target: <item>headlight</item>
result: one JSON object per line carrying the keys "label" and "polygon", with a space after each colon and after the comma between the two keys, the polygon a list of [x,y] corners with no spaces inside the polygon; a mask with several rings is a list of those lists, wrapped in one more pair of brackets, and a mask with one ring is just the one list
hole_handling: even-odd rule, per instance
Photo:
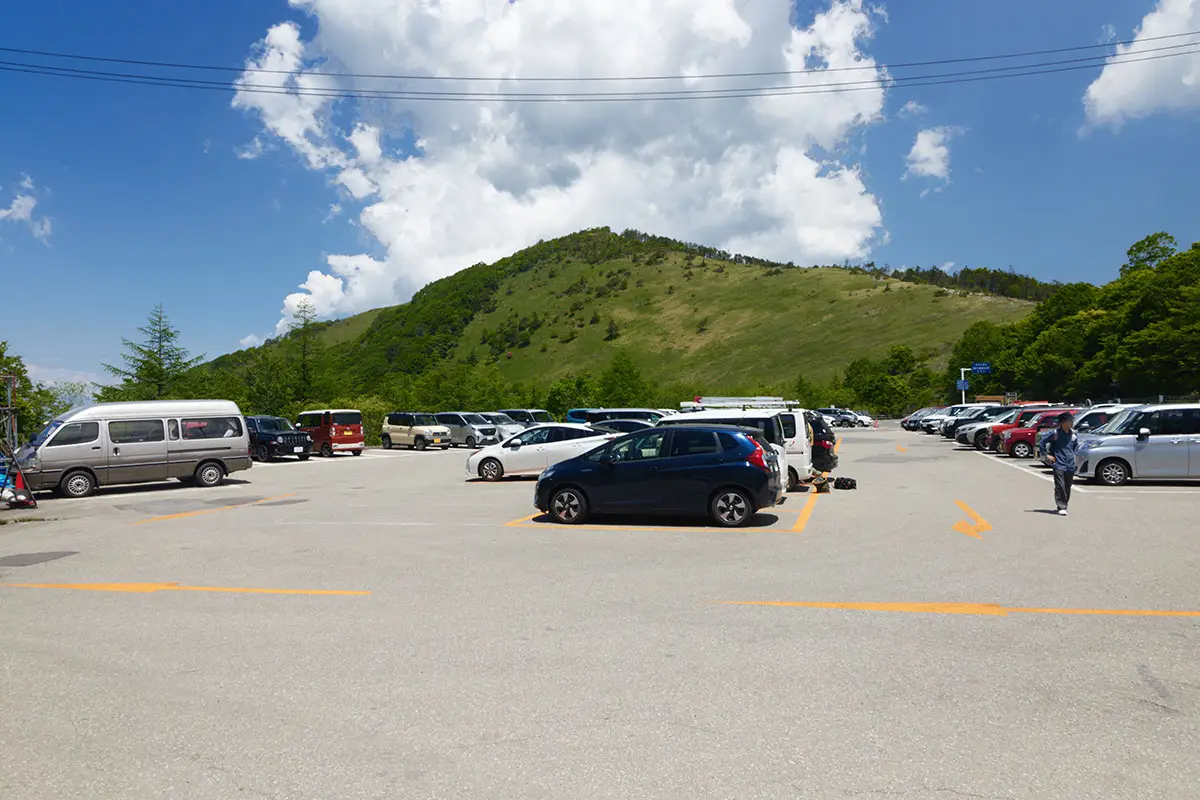
{"label": "headlight", "polygon": [[1012,433],[1011,431],[1006,431],[1002,434],[1002,438],[1007,440],[1011,437]]}

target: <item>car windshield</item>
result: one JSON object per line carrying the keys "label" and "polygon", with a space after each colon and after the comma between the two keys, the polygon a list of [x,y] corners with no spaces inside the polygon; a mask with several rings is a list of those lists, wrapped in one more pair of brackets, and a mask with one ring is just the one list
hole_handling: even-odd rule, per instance
{"label": "car windshield", "polygon": [[270,432],[289,431],[293,430],[291,425],[286,419],[275,417],[264,417],[256,419],[259,430],[263,432]]}
{"label": "car windshield", "polygon": [[1140,420],[1141,410],[1136,408],[1130,408],[1122,411],[1107,423],[1091,431],[1090,433],[1104,435],[1134,432],[1134,423]]}
{"label": "car windshield", "polygon": [[362,421],[362,414],[357,411],[347,411],[345,412],[336,412],[332,414],[332,424],[337,425],[361,425]]}
{"label": "car windshield", "polygon": [[1010,410],[1005,412],[993,421],[1003,424],[1010,423],[1016,419],[1020,412],[1017,410]]}
{"label": "car windshield", "polygon": [[488,420],[479,414],[463,414],[464,418],[469,424],[478,425],[488,424]]}
{"label": "car windshield", "polygon": [[438,424],[433,416],[428,414],[414,414],[414,426],[434,426]]}
{"label": "car windshield", "polygon": [[31,447],[35,448],[39,447],[46,442],[53,433],[59,427],[64,424],[62,420],[54,420],[47,424],[29,443]]}
{"label": "car windshield", "polygon": [[514,420],[506,414],[498,413],[489,413],[481,415],[494,424],[501,425],[511,425],[516,424]]}
{"label": "car windshield", "polygon": [[548,412],[542,411],[536,411],[531,414],[534,420],[540,423],[550,423],[554,422],[552,417]]}

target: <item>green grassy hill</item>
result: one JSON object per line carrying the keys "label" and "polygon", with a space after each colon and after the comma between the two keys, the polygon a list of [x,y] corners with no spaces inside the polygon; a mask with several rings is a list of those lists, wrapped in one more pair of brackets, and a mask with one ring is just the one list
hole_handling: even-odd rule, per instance
{"label": "green grassy hill", "polygon": [[[713,392],[791,381],[799,374],[826,381],[857,357],[881,358],[895,344],[907,345],[936,368],[944,366],[952,345],[971,324],[983,320],[1000,323],[1021,319],[1034,307],[1027,301],[908,283],[860,269],[835,267],[796,268],[632,232],[618,235],[604,228],[542,242],[491,265],[478,264],[425,287],[407,304],[372,311],[332,323],[320,323],[318,336],[345,388],[369,393],[398,374],[421,375],[455,362],[494,364],[505,378],[524,386],[544,387],[563,375],[603,371],[618,347],[628,350],[651,381],[705,385]],[[235,367],[254,357],[255,351],[242,351],[213,361],[213,369]],[[264,344],[264,350],[289,347],[289,336]]]}

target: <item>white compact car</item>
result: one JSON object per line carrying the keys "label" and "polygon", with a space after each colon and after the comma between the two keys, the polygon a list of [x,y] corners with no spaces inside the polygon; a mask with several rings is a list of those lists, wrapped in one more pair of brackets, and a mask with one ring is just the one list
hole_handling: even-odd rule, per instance
{"label": "white compact car", "polygon": [[537,475],[552,465],[585,453],[609,440],[616,438],[618,434],[598,430],[584,425],[569,423],[555,423],[530,427],[498,444],[489,446],[475,452],[466,461],[467,478],[481,478],[488,481],[496,481],[507,475]]}

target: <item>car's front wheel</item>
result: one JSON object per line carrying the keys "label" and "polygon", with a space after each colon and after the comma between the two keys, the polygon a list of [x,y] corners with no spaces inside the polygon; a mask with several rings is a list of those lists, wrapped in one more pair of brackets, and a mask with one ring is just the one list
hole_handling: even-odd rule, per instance
{"label": "car's front wheel", "polygon": [[1010,452],[1013,457],[1022,459],[1029,458],[1033,455],[1033,447],[1028,443],[1023,441],[1019,441],[1012,446]]}
{"label": "car's front wheel", "polygon": [[572,487],[568,487],[556,491],[549,502],[549,512],[552,519],[556,522],[563,524],[578,524],[584,521],[588,512],[588,506],[586,498],[582,492]]}
{"label": "car's front wheel", "polygon": [[974,439],[974,445],[977,450],[986,450],[988,439],[988,433],[978,433]]}
{"label": "car's front wheel", "polygon": [[495,458],[486,458],[480,465],[478,469],[478,473],[481,478],[487,481],[498,481],[504,476],[504,469],[502,464]]}
{"label": "car's front wheel", "polygon": [[476,439],[472,436],[468,436],[465,443],[468,449],[475,449],[476,445]]}
{"label": "car's front wheel", "polygon": [[1111,486],[1121,486],[1128,482],[1131,476],[1128,465],[1117,459],[1111,459],[1101,463],[1096,470],[1096,476],[1100,483]]}
{"label": "car's front wheel", "polygon": [[264,444],[259,444],[256,449],[256,457],[258,461],[265,463],[271,460],[269,448]]}
{"label": "car's front wheel", "polygon": [[96,483],[92,475],[88,472],[80,470],[66,474],[60,483],[59,488],[61,495],[70,498],[83,498],[89,496],[95,491]]}
{"label": "car's front wheel", "polygon": [[419,437],[414,440],[414,446],[417,451],[424,451],[427,447],[427,443],[425,439]]}
{"label": "car's front wheel", "polygon": [[723,489],[715,495],[710,506],[711,514],[715,522],[721,527],[739,527],[745,525],[755,513],[749,497],[741,489]]}

